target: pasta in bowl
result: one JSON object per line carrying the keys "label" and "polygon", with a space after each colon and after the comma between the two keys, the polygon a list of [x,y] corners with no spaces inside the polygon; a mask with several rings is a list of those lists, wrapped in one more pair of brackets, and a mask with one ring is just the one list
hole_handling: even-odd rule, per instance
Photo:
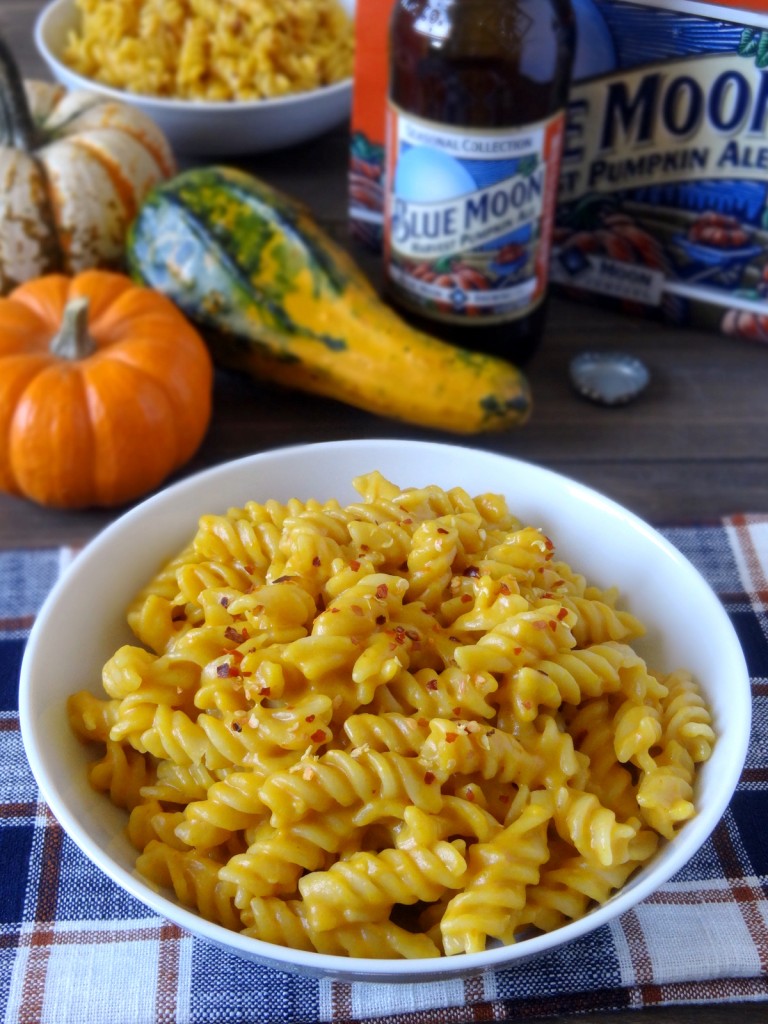
{"label": "pasta in bowl", "polygon": [[158,124],[178,155],[221,156],[269,151],[307,141],[344,122],[351,109],[355,0],[303,0],[300,4],[278,0],[176,0],[172,5],[155,0],[54,0],[40,13],[35,26],[36,47],[55,79],[70,90],[83,90],[135,105]]}
{"label": "pasta in bowl", "polygon": [[[749,713],[747,678],[739,646],[718,602],[688,563],[647,526],[585,488],[535,467],[470,449],[404,442],[347,442],[267,453],[193,478],[137,507],[84,551],[40,615],[23,668],[22,725],[33,768],[54,812],[89,855],[120,883],[174,921],[245,956],[336,977],[399,980],[464,974],[542,951],[595,927],[657,887],[699,847],[723,813],[743,761]],[[48,643],[63,629],[62,607],[77,592],[105,611],[104,628],[85,645],[48,708],[33,701]],[[105,578],[105,565],[127,545],[119,596]],[[106,797],[118,806],[106,825],[94,826]]]}

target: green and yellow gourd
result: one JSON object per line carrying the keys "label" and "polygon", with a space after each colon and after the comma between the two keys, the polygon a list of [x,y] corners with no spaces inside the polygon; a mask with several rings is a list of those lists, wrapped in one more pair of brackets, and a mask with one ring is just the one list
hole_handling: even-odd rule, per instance
{"label": "green and yellow gourd", "polygon": [[220,166],[189,170],[155,187],[144,202],[128,236],[127,257],[133,276],[166,295],[203,330],[217,364],[292,388],[327,396],[380,415],[460,434],[499,430],[523,423],[530,415],[531,399],[527,381],[519,369],[503,360],[453,346],[413,329],[380,300],[376,291],[348,254],[323,231],[304,207],[247,173]]}

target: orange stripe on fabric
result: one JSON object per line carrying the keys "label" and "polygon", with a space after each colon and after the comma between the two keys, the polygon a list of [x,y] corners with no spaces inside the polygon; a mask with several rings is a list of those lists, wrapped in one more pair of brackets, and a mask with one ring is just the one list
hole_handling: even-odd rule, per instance
{"label": "orange stripe on fabric", "polygon": [[332,1020],[349,1020],[352,1016],[352,991],[351,987],[348,983],[338,982],[332,982],[331,991]]}
{"label": "orange stripe on fabric", "polygon": [[177,1019],[177,1003],[179,982],[180,940],[183,934],[180,928],[168,922],[164,922],[161,928],[158,964],[157,984],[155,996],[155,1013],[154,1024],[174,1024]]}
{"label": "orange stripe on fabric", "polygon": [[738,832],[734,822],[726,815],[715,829],[712,838],[734,901],[740,911],[746,927],[758,953],[762,974],[768,974],[768,925],[762,915],[758,901],[763,899],[763,892],[747,884],[744,878],[744,866],[734,843],[731,826]]}
{"label": "orange stripe on fabric", "polygon": [[763,606],[768,606],[768,578],[764,571],[762,563],[756,551],[750,530],[751,525],[767,522],[764,517],[755,517],[743,515],[735,515],[725,520],[726,525],[730,525],[739,545],[750,579],[749,593],[753,603],[758,603]]}
{"label": "orange stripe on fabric", "polygon": [[[133,922],[126,921],[122,927],[118,923],[117,927],[106,929],[95,929],[84,926],[65,931],[57,931],[50,923],[35,927],[33,931],[23,933],[19,937],[17,944],[22,947],[39,947],[56,945],[61,947],[91,945],[112,945],[122,942],[156,942],[168,934],[166,930],[177,927],[166,923],[149,925],[144,923],[137,927],[132,927]],[[179,938],[184,934],[178,929]]]}
{"label": "orange stripe on fabric", "polygon": [[625,936],[629,950],[636,981],[640,985],[653,983],[653,967],[651,958],[649,954],[642,925],[637,914],[633,909],[621,916],[619,921]]}
{"label": "orange stripe on fabric", "polygon": [[[698,1004],[724,1002],[739,1002],[749,998],[764,997],[768,991],[768,978],[742,978],[736,977],[699,982],[666,983],[660,986],[652,986],[647,990],[643,989],[643,1005],[662,1005],[694,1003]],[[709,1014],[711,1020],[717,1019],[710,1005]]]}
{"label": "orange stripe on fabric", "polygon": [[[47,971],[52,943],[50,928],[33,930],[30,942],[31,946],[24,978],[19,1024],[37,1024],[42,1019]],[[59,884],[63,830],[46,806],[47,822],[44,833],[35,917],[36,922],[47,923],[55,920],[56,902]]]}
{"label": "orange stripe on fabric", "polygon": [[33,626],[34,618],[33,614],[16,617],[8,617],[0,618],[0,632],[9,632],[29,629]]}

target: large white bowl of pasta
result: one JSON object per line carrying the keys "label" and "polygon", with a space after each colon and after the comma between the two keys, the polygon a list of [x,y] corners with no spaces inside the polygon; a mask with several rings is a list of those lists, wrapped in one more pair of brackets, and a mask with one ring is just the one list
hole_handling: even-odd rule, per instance
{"label": "large white bowl of pasta", "polygon": [[750,718],[749,681],[739,642],[718,599],[688,561],[648,525],[604,497],[546,469],[480,450],[431,443],[373,440],[286,447],[220,466],[170,487],[126,513],[83,550],[51,593],[32,630],[21,673],[20,706],[23,739],[43,796],[72,839],[108,876],[165,918],[246,958],[286,970],[344,979],[409,982],[470,974],[543,952],[598,927],[646,897],[689,861],[726,810],[745,757]]}
{"label": "large white bowl of pasta", "polygon": [[184,0],[171,4],[153,0],[54,0],[39,14],[34,31],[36,46],[54,79],[70,90],[84,90],[136,106],[157,123],[178,155],[204,157],[259,153],[305,142],[343,123],[351,110],[355,0],[319,0],[301,5],[280,0],[253,0],[249,8],[229,0],[203,5]]}

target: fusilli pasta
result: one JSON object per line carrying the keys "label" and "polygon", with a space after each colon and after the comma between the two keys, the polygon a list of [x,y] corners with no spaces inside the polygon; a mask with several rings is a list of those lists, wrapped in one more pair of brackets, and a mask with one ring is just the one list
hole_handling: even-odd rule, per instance
{"label": "fusilli pasta", "polygon": [[644,626],[620,605],[616,590],[600,590],[555,556],[554,544],[542,531],[518,522],[500,496],[429,487],[403,489],[373,471],[354,482],[362,499],[344,507],[335,501],[255,502],[200,519],[197,534],[132,600],[126,615],[138,642],[118,649],[103,668],[103,697],[84,691],[69,698],[69,722],[81,740],[101,749],[89,775],[92,786],[128,812],[127,830],[141,873],[210,920],[268,942],[337,955],[387,958],[456,955],[559,927],[604,901],[695,813],[696,767],[709,757],[715,740],[709,709],[688,671],[650,668],[632,645]]}
{"label": "fusilli pasta", "polygon": [[351,75],[354,42],[351,18],[338,0],[120,0],[76,0],[81,24],[68,34],[63,60],[78,73],[113,87],[147,95],[213,101],[250,100],[275,97],[322,87]]}

